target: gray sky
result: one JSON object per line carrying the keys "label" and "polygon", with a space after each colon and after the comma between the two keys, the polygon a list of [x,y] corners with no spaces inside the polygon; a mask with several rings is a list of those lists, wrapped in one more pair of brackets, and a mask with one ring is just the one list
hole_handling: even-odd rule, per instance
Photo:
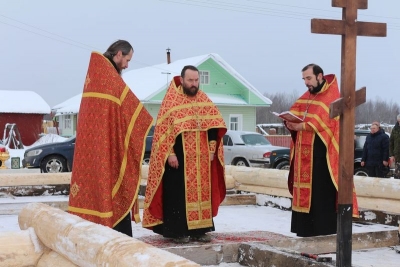
{"label": "gray sky", "polygon": [[[340,56],[341,36],[312,34],[310,28],[310,18],[322,18],[341,19],[341,9],[331,7],[331,0],[309,0],[305,1],[285,0],[145,0],[138,1],[126,0],[105,1],[101,0],[61,1],[39,0],[0,0],[0,22],[2,61],[0,67],[1,79],[0,90],[29,90],[37,92],[51,107],[71,97],[81,93],[91,50],[104,52],[111,43],[118,39],[127,39],[134,47],[135,53],[128,70],[164,63],[166,59],[166,48],[171,48],[171,61],[215,52],[223,58],[262,93],[274,93],[283,91],[300,93],[306,90],[301,77],[301,68],[311,62],[321,65],[326,74],[333,73],[340,75]],[[369,8],[358,12],[358,21],[386,22],[388,26],[387,38],[359,37],[357,41],[357,88],[367,86],[367,99],[379,98],[400,104],[400,95],[395,78],[399,75],[400,19],[400,1],[388,0],[368,0]]]}

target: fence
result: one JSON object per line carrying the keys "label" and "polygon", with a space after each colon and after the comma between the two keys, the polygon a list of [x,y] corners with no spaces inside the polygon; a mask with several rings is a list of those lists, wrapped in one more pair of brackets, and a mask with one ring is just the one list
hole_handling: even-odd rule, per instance
{"label": "fence", "polygon": [[267,135],[269,136],[265,136],[267,140],[271,142],[271,144],[275,145],[276,146],[290,147],[291,137],[290,135]]}

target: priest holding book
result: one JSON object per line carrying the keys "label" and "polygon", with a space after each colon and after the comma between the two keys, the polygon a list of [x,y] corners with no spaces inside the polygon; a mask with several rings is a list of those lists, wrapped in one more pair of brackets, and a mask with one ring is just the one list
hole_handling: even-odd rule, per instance
{"label": "priest holding book", "polygon": [[[322,68],[315,64],[309,64],[302,69],[302,76],[308,90],[290,107],[290,112],[301,119],[301,122],[284,121],[292,136],[289,174],[288,183],[289,190],[293,197],[292,210],[291,232],[303,237],[336,234],[337,230],[337,201],[339,158],[339,117],[331,119],[329,115],[329,104],[340,97],[337,80],[334,74],[324,75]],[[356,196],[353,189],[353,216],[358,217],[358,208]]]}

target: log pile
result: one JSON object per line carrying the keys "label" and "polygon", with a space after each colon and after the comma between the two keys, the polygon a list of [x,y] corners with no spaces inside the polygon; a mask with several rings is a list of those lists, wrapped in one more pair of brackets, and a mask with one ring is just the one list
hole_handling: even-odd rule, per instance
{"label": "log pile", "polygon": [[32,203],[23,208],[18,218],[21,231],[17,232],[0,233],[0,252],[1,266],[16,266],[20,267],[31,266],[57,266],[61,267],[84,266],[178,266],[200,266],[195,263],[176,255],[147,244],[113,230],[107,227],[89,222],[79,217],[41,203]]}

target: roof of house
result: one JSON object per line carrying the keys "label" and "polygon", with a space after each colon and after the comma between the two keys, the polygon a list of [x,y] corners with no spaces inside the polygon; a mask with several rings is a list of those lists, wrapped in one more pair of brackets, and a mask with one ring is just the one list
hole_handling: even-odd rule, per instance
{"label": "roof of house", "polygon": [[[199,56],[178,60],[169,64],[165,63],[128,71],[124,73],[122,77],[126,83],[138,98],[138,99],[144,103],[149,101],[153,96],[166,88],[174,76],[180,76],[181,69],[186,65],[191,65],[198,66],[207,60],[211,58],[247,88],[261,99],[267,104],[272,104],[271,100],[264,96],[251,84],[244,78],[232,67],[217,54],[213,53]],[[81,100],[82,94],[79,94],[53,107],[52,109],[57,111],[57,115],[65,113],[78,113]],[[243,99],[234,95],[223,95],[210,93],[206,93],[214,103],[218,105],[247,105],[248,103]],[[152,101],[153,104],[158,101]]]}
{"label": "roof of house", "polygon": [[[271,100],[264,96],[249,82],[243,77],[239,73],[217,54],[213,53],[203,55],[175,61],[169,64],[165,63],[129,71],[123,74],[123,79],[135,94],[141,101],[146,102],[157,93],[166,88],[174,76],[180,76],[181,71],[185,65],[191,65],[198,66],[207,60],[211,58],[231,75],[257,96],[262,99],[263,99],[266,104],[272,104]],[[236,105],[240,104],[247,105],[246,101],[236,96],[229,96],[225,95],[222,97],[219,95],[206,93],[215,104],[231,104]]]}
{"label": "roof of house", "polygon": [[80,105],[82,97],[82,93],[79,94],[53,107],[52,110],[56,110],[56,115],[67,113],[70,113],[75,114],[79,112]]}
{"label": "roof of house", "polygon": [[0,90],[0,96],[1,94],[0,103],[0,113],[13,113],[36,114],[50,114],[51,110],[50,106],[48,105],[42,97],[35,92],[31,91],[18,91],[4,90]]}

